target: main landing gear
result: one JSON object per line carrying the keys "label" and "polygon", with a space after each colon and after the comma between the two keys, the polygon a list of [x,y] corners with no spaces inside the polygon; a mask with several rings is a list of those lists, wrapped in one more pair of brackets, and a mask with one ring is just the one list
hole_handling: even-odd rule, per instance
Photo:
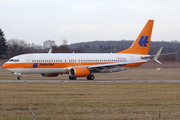
{"label": "main landing gear", "polygon": [[20,76],[18,76],[17,79],[20,80],[23,78]]}
{"label": "main landing gear", "polygon": [[78,78],[76,77],[69,76],[69,80],[76,80]]}
{"label": "main landing gear", "polygon": [[87,80],[94,80],[95,76],[93,75],[89,75],[88,77],[87,75]]}
{"label": "main landing gear", "polygon": [[[88,77],[87,75],[87,80],[94,80],[95,76],[93,75],[89,75]],[[76,77],[69,76],[69,80],[76,80],[78,78]]]}

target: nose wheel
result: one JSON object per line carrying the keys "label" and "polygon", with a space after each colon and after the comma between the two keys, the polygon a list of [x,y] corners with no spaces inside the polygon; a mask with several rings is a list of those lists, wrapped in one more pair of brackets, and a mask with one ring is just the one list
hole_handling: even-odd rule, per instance
{"label": "nose wheel", "polygon": [[20,76],[18,76],[17,79],[20,80],[23,78]]}

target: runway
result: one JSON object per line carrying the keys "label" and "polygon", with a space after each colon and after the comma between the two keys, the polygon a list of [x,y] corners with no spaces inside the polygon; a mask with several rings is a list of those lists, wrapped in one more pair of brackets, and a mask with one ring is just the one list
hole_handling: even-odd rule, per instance
{"label": "runway", "polygon": [[0,82],[68,82],[66,83],[71,82],[105,82],[109,83],[116,82],[180,82],[180,80],[19,80],[13,79],[15,80],[0,80]]}

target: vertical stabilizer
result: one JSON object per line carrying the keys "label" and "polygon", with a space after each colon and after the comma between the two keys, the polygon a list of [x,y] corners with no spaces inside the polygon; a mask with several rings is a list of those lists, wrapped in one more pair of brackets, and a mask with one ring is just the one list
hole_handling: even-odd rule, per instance
{"label": "vertical stabilizer", "polygon": [[154,20],[148,20],[148,21],[139,35],[130,48],[127,49],[119,52],[117,53],[122,53],[137,54],[142,54],[147,55],[148,53],[150,44],[151,36],[152,31],[153,27]]}

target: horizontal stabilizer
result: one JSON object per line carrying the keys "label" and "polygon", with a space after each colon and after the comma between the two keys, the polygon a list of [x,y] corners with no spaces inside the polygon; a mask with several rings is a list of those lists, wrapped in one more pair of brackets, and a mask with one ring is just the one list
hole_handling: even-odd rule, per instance
{"label": "horizontal stabilizer", "polygon": [[154,57],[153,60],[156,59],[158,59],[163,48],[164,47],[161,47]]}
{"label": "horizontal stabilizer", "polygon": [[160,54],[160,56],[163,55],[167,55],[174,54],[178,54],[178,52],[171,52],[173,53],[168,53]]}
{"label": "horizontal stabilizer", "polygon": [[152,60],[153,60],[158,63],[162,65],[163,64],[159,61],[158,60],[158,59],[163,48],[162,46],[157,53]]}
{"label": "horizontal stabilizer", "polygon": [[154,61],[162,65],[162,63],[156,59],[154,59]]}

